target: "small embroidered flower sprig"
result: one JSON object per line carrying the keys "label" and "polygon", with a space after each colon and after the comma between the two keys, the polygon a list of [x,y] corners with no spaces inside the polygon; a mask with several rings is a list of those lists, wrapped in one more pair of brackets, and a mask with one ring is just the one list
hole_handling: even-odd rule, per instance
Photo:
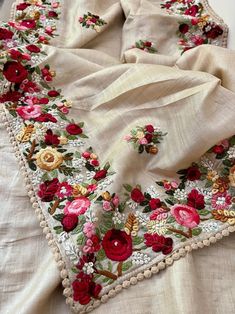
{"label": "small embroidered flower sprig", "polygon": [[102,19],[97,15],[91,14],[93,13],[87,12],[89,13],[82,15],[84,16],[79,18],[79,22],[83,27],[90,28],[94,29],[96,32],[100,32],[100,27],[108,23]]}
{"label": "small embroidered flower sprig", "polygon": [[144,52],[153,53],[157,53],[157,48],[156,50],[155,45],[154,43],[149,41],[140,40],[134,43],[136,44],[132,46],[132,48],[136,48],[146,51]]}
{"label": "small embroidered flower sprig", "polygon": [[147,125],[143,127],[138,126],[130,131],[131,134],[125,136],[124,139],[129,142],[133,144],[134,149],[137,149],[140,154],[144,152],[145,151],[150,154],[156,154],[158,153],[158,149],[157,144],[158,144],[162,141],[164,136],[168,134],[167,133],[163,133],[159,128],[160,127],[155,127],[152,125]]}

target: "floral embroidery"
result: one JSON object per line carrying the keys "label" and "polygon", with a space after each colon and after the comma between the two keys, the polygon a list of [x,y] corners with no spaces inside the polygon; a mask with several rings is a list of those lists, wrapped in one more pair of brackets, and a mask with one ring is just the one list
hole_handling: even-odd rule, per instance
{"label": "floral embroidery", "polygon": [[140,40],[134,43],[136,44],[132,46],[132,48],[136,48],[146,51],[144,52],[153,53],[157,53],[157,49],[155,48],[155,44],[152,42],[145,40],[146,41],[142,40]]}
{"label": "floral embroidery", "polygon": [[163,133],[158,127],[154,127],[153,125],[147,125],[144,127],[139,127],[139,126],[131,130],[131,134],[124,137],[125,140],[133,144],[134,149],[137,149],[140,154],[144,152],[145,151],[148,153],[153,154],[157,154],[158,152],[158,148],[156,144],[160,143],[163,139],[163,137],[168,134],[167,133]]}
{"label": "floral embroidery", "polygon": [[[42,208],[45,212],[50,225],[53,229],[55,238],[61,245],[72,266],[70,276],[72,283],[74,301],[84,306],[94,299],[99,298],[102,290],[122,277],[126,278],[129,271],[136,271],[140,265],[146,265],[156,257],[160,259],[171,253],[180,243],[204,233],[212,233],[222,228],[224,224],[235,224],[234,190],[235,184],[235,136],[223,141],[212,147],[206,155],[197,163],[193,163],[190,167],[178,171],[179,177],[178,181],[160,180],[145,190],[139,185],[123,184],[123,191],[115,192],[108,191],[114,175],[109,162],[102,163],[91,147],[83,149],[87,138],[84,131],[84,123],[67,118],[72,103],[62,98],[61,91],[51,86],[56,73],[49,65],[37,66],[45,52],[37,34],[45,34],[46,20],[52,26],[59,14],[59,2],[29,0],[17,5],[17,22],[2,24],[0,31],[1,44],[7,52],[0,60],[0,75],[2,83],[2,93],[0,100],[5,106],[12,130],[20,148],[21,155],[28,166],[28,172]],[[141,152],[157,153],[157,145],[165,134],[150,124],[133,130],[127,139]],[[15,47],[24,41],[25,45],[20,44],[20,48]],[[52,38],[54,33],[49,33]]]}
{"label": "floral embroidery", "polygon": [[93,13],[87,12],[89,13],[82,15],[84,16],[79,18],[79,22],[82,26],[83,27],[94,29],[96,32],[100,32],[100,27],[108,23],[102,19],[97,15],[91,14]]}
{"label": "floral embroidery", "polygon": [[184,21],[179,23],[179,27],[177,33],[180,39],[178,43],[180,48],[184,52],[190,49],[199,45],[206,44],[218,44],[219,37],[223,34],[223,28],[218,24],[216,24],[206,12],[200,0],[172,0],[163,2],[160,7],[167,9],[167,12],[172,13],[178,14],[184,17]]}

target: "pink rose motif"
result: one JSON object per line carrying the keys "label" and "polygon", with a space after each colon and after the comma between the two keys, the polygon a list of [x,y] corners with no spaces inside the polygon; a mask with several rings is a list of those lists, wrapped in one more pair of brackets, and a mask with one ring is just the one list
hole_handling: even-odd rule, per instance
{"label": "pink rose motif", "polygon": [[139,144],[144,145],[148,144],[148,142],[146,138],[143,138],[139,140]]}
{"label": "pink rose motif", "polygon": [[90,193],[94,192],[97,188],[97,185],[95,184],[90,184],[92,185],[88,185],[87,189],[89,193]]}
{"label": "pink rose motif", "polygon": [[125,135],[124,138],[124,140],[129,141],[133,138],[132,137],[131,135]]}
{"label": "pink rose motif", "polygon": [[72,186],[70,185],[66,182],[62,182],[62,184],[61,182],[56,193],[56,196],[61,199],[65,198],[66,197],[71,195],[73,190]]}
{"label": "pink rose motif", "polygon": [[196,210],[196,209],[193,208],[189,206],[185,205],[175,204],[171,209],[171,213],[174,217],[176,219],[177,223],[181,225],[191,229],[196,227],[200,222],[200,217]]}
{"label": "pink rose motif", "polygon": [[90,206],[90,204],[91,204],[89,199],[85,197],[82,196],[75,199],[75,200],[71,202],[67,202],[64,208],[64,213],[67,214],[72,213],[78,215],[78,216],[84,214]]}
{"label": "pink rose motif", "polygon": [[87,238],[90,238],[96,233],[95,226],[92,222],[87,222],[84,224],[83,231]]}
{"label": "pink rose motif", "polygon": [[25,120],[33,119],[39,117],[41,115],[42,111],[42,110],[40,105],[35,105],[31,106],[21,106],[17,108],[16,109],[17,113]]}
{"label": "pink rose motif", "polygon": [[116,207],[120,206],[119,205],[119,199],[118,195],[115,194],[115,195],[112,200],[113,205]]}
{"label": "pink rose motif", "polygon": [[106,211],[111,211],[112,209],[111,205],[109,201],[103,201],[103,209]]}
{"label": "pink rose motif", "polygon": [[198,35],[195,35],[191,37],[192,42],[196,45],[199,46],[197,45],[202,45],[204,43],[204,39]]}
{"label": "pink rose motif", "polygon": [[164,210],[166,209],[160,208],[156,209],[155,212],[154,210],[150,216],[150,220],[156,220],[160,221],[166,219],[167,219],[168,215],[166,211]]}
{"label": "pink rose motif", "polygon": [[225,192],[223,193],[218,193],[213,195],[211,203],[213,208],[219,210],[223,209],[227,209],[231,203],[231,196]]}

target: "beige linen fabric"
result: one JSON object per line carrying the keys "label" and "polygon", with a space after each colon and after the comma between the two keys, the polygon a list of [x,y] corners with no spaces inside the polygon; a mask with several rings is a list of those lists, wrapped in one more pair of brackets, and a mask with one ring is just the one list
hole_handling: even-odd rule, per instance
{"label": "beige linen fabric", "polygon": [[[63,15],[59,23],[60,36],[52,41],[51,46],[46,48],[48,56],[42,63],[49,63],[57,73],[54,83],[57,88],[62,88],[66,98],[73,101],[72,116],[76,119],[85,121],[90,143],[104,162],[109,160],[117,174],[112,189],[118,192],[122,183],[127,182],[133,184],[138,182],[147,187],[158,177],[174,177],[174,172],[197,159],[209,148],[218,141],[235,134],[235,78],[235,53],[223,48],[204,46],[191,50],[179,58],[162,55],[152,55],[136,49],[128,52],[125,57],[127,64],[120,64],[122,29],[124,19],[122,5],[117,1],[76,1],[65,1],[62,9]],[[1,157],[0,172],[1,205],[0,218],[1,253],[0,312],[5,314],[65,314],[70,312],[62,295],[59,273],[28,199],[19,169],[5,129],[1,125],[0,150]],[[191,253],[160,273],[127,289],[92,312],[98,314],[103,312],[141,314],[187,314],[192,313],[233,314],[235,306],[235,293],[234,284],[235,262],[234,253],[235,233],[213,245]],[[162,143],[159,154],[150,158],[146,156],[139,157],[122,139],[134,125],[148,124],[149,120],[168,132],[167,139]],[[89,10],[105,17],[109,24],[99,34],[81,29],[77,21],[78,16]]]}

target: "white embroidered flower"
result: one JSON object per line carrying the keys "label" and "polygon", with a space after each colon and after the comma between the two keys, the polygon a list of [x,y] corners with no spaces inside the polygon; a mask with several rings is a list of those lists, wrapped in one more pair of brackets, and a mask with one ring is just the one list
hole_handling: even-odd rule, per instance
{"label": "white embroidered flower", "polygon": [[41,182],[42,184],[42,177],[44,173],[41,169],[37,169],[36,171],[32,173],[32,184],[36,186],[38,186]]}
{"label": "white embroidered flower", "polygon": [[96,173],[97,172],[91,171],[86,171],[86,174],[87,180],[92,180]]}
{"label": "white embroidered flower", "polygon": [[82,183],[84,179],[84,176],[81,174],[79,174],[74,177],[68,177],[67,180],[68,184],[73,185]]}
{"label": "white embroidered flower", "polygon": [[135,210],[138,206],[138,204],[132,200],[129,200],[126,204],[128,205],[131,210]]}
{"label": "white embroidered flower", "polygon": [[175,199],[177,199],[179,201],[185,201],[187,198],[187,194],[185,190],[183,188],[182,190],[178,189],[176,191],[175,189],[174,195],[173,195]]}
{"label": "white embroidered flower", "polygon": [[207,222],[202,225],[202,228],[203,232],[211,233],[212,232],[218,231],[219,227],[219,226],[218,222],[214,221],[209,221],[211,222]]}
{"label": "white embroidered flower", "polygon": [[228,158],[231,159],[235,159],[235,146],[232,147],[231,146],[227,152]]}
{"label": "white embroidered flower", "polygon": [[149,189],[148,187],[146,192],[152,197],[150,198],[158,198],[159,197],[159,193],[158,193],[156,188],[154,186],[150,186]]}
{"label": "white embroidered flower", "polygon": [[200,161],[202,166],[208,169],[209,170],[213,170],[214,168],[214,164],[210,159],[205,156],[204,156],[202,157],[201,157]]}
{"label": "white embroidered flower", "polygon": [[113,179],[109,177],[106,177],[103,181],[98,183],[98,189],[102,190],[107,188],[109,185],[113,183]]}
{"label": "white embroidered flower", "polygon": [[67,232],[63,232],[59,234],[58,237],[58,242],[60,243],[64,242],[69,239],[69,236]]}
{"label": "white embroidered flower", "polygon": [[138,265],[142,265],[146,264],[150,261],[150,257],[146,254],[139,252],[134,252],[131,257],[133,264]]}
{"label": "white embroidered flower", "polygon": [[145,214],[139,211],[136,211],[136,216],[138,219],[140,225],[145,226],[146,226],[149,220],[148,221],[148,216]]}
{"label": "white embroidered flower", "polygon": [[121,214],[117,209],[114,213],[114,214],[112,218],[114,224],[120,224],[125,221],[125,216],[122,212]]}
{"label": "white embroidered flower", "polygon": [[70,140],[69,139],[68,144],[74,147],[81,147],[85,145],[85,142],[84,142],[79,139],[75,139],[77,140]]}
{"label": "white embroidered flower", "polygon": [[86,160],[82,157],[80,158],[74,158],[72,161],[72,163],[73,167],[78,168],[76,169],[82,170],[82,169],[85,165],[86,164]]}
{"label": "white embroidered flower", "polygon": [[154,220],[149,220],[147,224],[148,232],[151,234],[157,233],[159,235],[163,235],[167,233],[165,232],[169,231],[167,229],[166,220],[160,220],[162,221]]}
{"label": "white embroidered flower", "polygon": [[78,255],[77,248],[73,245],[64,241],[64,246],[66,255],[70,258],[71,261],[78,261]]}
{"label": "white embroidered flower", "polygon": [[94,269],[94,264],[91,262],[87,262],[89,263],[85,263],[82,269],[84,273],[88,275],[93,274],[95,270]]}

